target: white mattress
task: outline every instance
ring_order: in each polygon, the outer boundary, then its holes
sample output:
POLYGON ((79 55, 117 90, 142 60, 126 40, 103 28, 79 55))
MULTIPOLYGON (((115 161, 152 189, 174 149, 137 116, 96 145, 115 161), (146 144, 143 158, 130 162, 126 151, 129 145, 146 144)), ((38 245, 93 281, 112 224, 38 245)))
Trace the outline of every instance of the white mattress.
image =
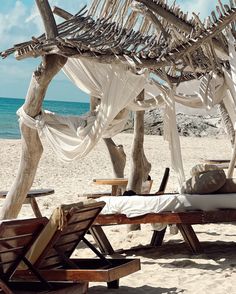
POLYGON ((206 211, 222 209, 236 209, 236 193, 230 193, 228 194, 207 194, 203 195, 193 194, 167 194, 159 196, 140 196, 136 195, 132 196, 123 196, 113 197, 105 196, 97 199, 98 201, 102 201, 107 202, 101 213, 104 214, 124 214, 128 217, 134 217, 147 214, 148 213, 157 213, 170 211, 175 212, 195 210, 201 210, 206 211))

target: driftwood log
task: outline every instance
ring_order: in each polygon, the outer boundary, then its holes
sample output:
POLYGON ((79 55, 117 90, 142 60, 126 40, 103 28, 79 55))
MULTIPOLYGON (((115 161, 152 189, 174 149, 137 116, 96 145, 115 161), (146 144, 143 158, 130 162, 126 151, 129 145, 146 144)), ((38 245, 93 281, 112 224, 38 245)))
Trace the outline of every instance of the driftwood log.
MULTIPOLYGON (((37 130, 32 129, 22 123, 20 124, 22 139, 22 153, 17 175, 14 182, 9 191, 3 206, 0 212, 0 219, 16 218, 19 213, 27 194, 33 183, 37 168, 43 149, 42 145, 39 138, 37 130)), ((24 105, 23 106, 24 110, 29 116, 34 117, 40 113, 43 100, 49 84, 52 79, 60 70, 66 62, 67 58, 57 55, 50 55, 43 57, 43 61, 37 70, 33 74, 24 105)), ((47 38, 55 38, 57 34, 57 29, 54 18, 47 0, 36 0, 40 12, 44 23, 47 38)))
POLYGON ((113 168, 113 173, 116 178, 123 178, 124 176, 124 171, 126 163, 126 155, 125 153, 122 145, 116 145, 114 141, 110 138, 104 138, 104 141, 106 145, 109 152, 113 168))
MULTIPOLYGON (((135 191, 137 193, 141 193, 142 185, 143 181, 147 180, 148 175, 151 169, 151 165, 147 160, 144 151, 143 142, 144 144, 144 111, 139 111, 135 113, 134 130, 133 141, 131 151, 131 165, 128 184, 127 189, 135 191)), ((136 99, 138 101, 144 100, 144 91, 142 91, 136 99)))
MULTIPOLYGON (((144 144, 144 111, 139 111, 135 113, 133 143, 132 141, 131 156, 131 163, 129 177, 128 181, 127 190, 132 190, 137 193, 141 193, 142 185, 145 180, 147 180, 148 175, 151 169, 151 164, 147 160, 144 151, 143 142, 144 144)), ((140 225, 128 225, 127 227, 128 231, 140 229, 140 225)), ((140 101, 144 100, 144 89, 135 100, 140 101)))

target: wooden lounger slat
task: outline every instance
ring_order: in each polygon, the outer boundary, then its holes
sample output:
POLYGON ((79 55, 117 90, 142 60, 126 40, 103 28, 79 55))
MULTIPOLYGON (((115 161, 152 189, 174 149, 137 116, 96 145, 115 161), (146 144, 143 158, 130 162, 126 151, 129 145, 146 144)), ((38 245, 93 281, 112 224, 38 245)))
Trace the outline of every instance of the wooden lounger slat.
POLYGON ((3 262, 0 262, 0 266, 2 267, 8 265, 9 265, 17 261, 17 258, 13 259, 10 259, 9 257, 9 259, 3 262))
POLYGON ((62 244, 68 242, 76 242, 78 240, 78 236, 74 234, 70 234, 66 235, 62 235, 60 240, 60 244, 62 244))
POLYGON ((4 227, 4 231, 1 231, 0 229, 1 234, 0 236, 0 240, 4 240, 4 238, 13 238, 17 239, 17 236, 21 237, 22 236, 32 235, 34 231, 35 230, 37 229, 37 225, 33 225, 31 226, 27 226, 24 233, 22 233, 22 227, 20 226, 14 226, 13 228, 7 227, 9 226, 4 227), (14 231, 15 235, 14 235, 10 232, 14 231))
POLYGON ((65 246, 66 247, 70 245, 70 244, 74 244, 76 240, 76 237, 78 236, 73 235, 69 235, 66 237, 71 237, 67 240, 64 239, 59 241, 61 242, 57 244, 57 247, 61 247, 65 246))
POLYGON ((93 221, 93 219, 91 216, 90 218, 80 219, 82 220, 77 220, 70 222, 71 223, 67 225, 70 226, 74 226, 72 225, 79 223, 77 224, 89 221, 93 221))
MULTIPOLYGON (((111 260, 112 265, 110 269, 103 269, 102 267, 103 265, 99 259, 72 259, 73 263, 78 263, 83 268, 75 269, 77 270, 71 269, 59 269, 51 270, 53 269, 47 270, 41 270, 40 272, 43 276, 45 278, 49 280, 61 281, 66 280, 76 281, 85 279, 89 281, 100 282, 104 281, 109 282, 118 279, 134 272, 140 269, 140 264, 138 259, 129 260, 123 259, 117 259, 111 260), (129 267, 123 266, 129 262, 129 267)), ((30 276, 30 272, 26 273, 18 270, 18 276, 22 278, 25 277, 30 276)))
POLYGON ((84 211, 84 212, 80 214, 76 214, 77 216, 76 218, 78 222, 79 221, 87 220, 93 218, 94 213, 91 209, 87 211, 84 211))
POLYGON ((33 234, 31 232, 30 234, 28 233, 29 234, 17 235, 18 236, 2 237, 0 240, 0 246, 6 242, 8 242, 10 244, 12 242, 16 242, 17 239, 17 244, 19 244, 21 242, 25 243, 25 240, 29 240, 31 239, 33 234))
POLYGON ((78 236, 82 231, 82 234, 85 230, 85 233, 88 229, 88 225, 91 224, 91 220, 87 221, 85 221, 77 223, 74 223, 74 225, 70 225, 69 223, 68 228, 65 233, 62 234, 62 236, 69 235, 69 234, 73 234, 77 233, 78 236))
POLYGON ((6 246, 5 248, 6 249, 0 250, 0 255, 3 255, 7 253, 14 253, 16 254, 24 248, 24 246, 14 247, 16 248, 11 248, 11 245, 10 247, 6 246))

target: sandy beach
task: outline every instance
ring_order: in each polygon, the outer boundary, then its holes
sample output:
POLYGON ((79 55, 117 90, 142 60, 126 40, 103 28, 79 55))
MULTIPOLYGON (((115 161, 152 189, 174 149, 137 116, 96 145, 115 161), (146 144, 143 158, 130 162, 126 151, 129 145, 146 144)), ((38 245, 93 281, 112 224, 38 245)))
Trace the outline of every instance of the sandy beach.
MULTIPOLYGON (((105 283, 90 283, 89 293, 93 294, 104 293, 127 293, 132 294, 151 293, 214 293, 218 294, 227 293, 236 293, 236 258, 234 241, 236 235, 235 224, 218 224, 214 225, 195 226, 195 230, 205 250, 204 254, 192 255, 179 234, 171 235, 168 230, 164 244, 161 248, 135 251, 130 249, 126 253, 127 257, 140 258, 142 269, 138 272, 121 279, 119 290, 107 290, 105 283)), ((109 191, 109 187, 92 185, 92 179, 112 177, 112 169, 105 145, 102 140, 87 157, 71 163, 65 163, 60 161, 48 146, 44 143, 44 153, 41 159, 33 186, 35 188, 55 188, 55 194, 39 199, 38 202, 43 215, 48 216, 58 204, 78 202, 81 194, 102 191, 109 191)), ((191 138, 182 137, 181 141, 185 173, 188 179, 191 167, 205 159, 224 159, 230 158, 231 150, 229 140, 225 138, 191 138)), ((162 176, 165 168, 170 166, 170 155, 167 142, 164 142, 162 137, 156 136, 145 136, 145 148, 147 157, 152 164, 151 176, 154 181, 152 191, 158 190, 159 180, 162 176)), ((1 170, 0 174, 1 184, 1 190, 8 190, 12 183, 17 172, 20 158, 21 147, 20 140, 1 140, 1 170)), ((115 249, 124 248, 128 249, 149 243, 152 233, 150 225, 144 225, 140 231, 126 233, 126 226, 114 226, 106 228, 107 235, 115 249)), ((123 144, 127 157, 126 176, 128 176, 130 161, 130 148, 132 141, 132 134, 121 134, 113 138, 117 144, 123 144)), ((177 178, 172 170, 166 191, 172 192, 177 190, 177 178)), ((24 205, 19 217, 34 217, 30 206, 24 205)), ((75 256, 94 256, 89 250, 83 247, 76 249, 75 256)))

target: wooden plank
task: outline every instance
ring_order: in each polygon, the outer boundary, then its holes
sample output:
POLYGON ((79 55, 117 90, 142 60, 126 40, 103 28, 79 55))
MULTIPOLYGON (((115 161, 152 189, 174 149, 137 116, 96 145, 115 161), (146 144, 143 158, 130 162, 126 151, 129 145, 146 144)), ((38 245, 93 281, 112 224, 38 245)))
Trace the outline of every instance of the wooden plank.
POLYGON ((106 235, 101 226, 92 226, 89 230, 94 239, 102 254, 110 255, 114 254, 114 251, 111 244, 110 243, 106 235))
POLYGON ((61 235, 62 236, 64 236, 70 234, 74 234, 79 235, 83 234, 89 229, 90 225, 91 224, 93 220, 85 220, 87 221, 75 222, 71 225, 72 224, 68 224, 68 225, 63 231, 61 235))
POLYGON ((157 246, 161 246, 163 241, 166 230, 166 228, 160 231, 154 231, 152 237, 150 244, 150 245, 155 247, 157 246))
MULTIPOLYGON (((50 195, 54 193, 55 193, 54 189, 49 188, 47 189, 32 189, 28 191, 30 192, 28 192, 26 197, 28 198, 35 197, 40 197, 50 195)), ((0 198, 5 198, 8 192, 9 191, 0 191, 0 198)))
POLYGON ((0 281, 0 289, 6 294, 13 294, 13 293, 7 285, 1 280, 0 281))
POLYGON ((30 204, 34 213, 36 217, 42 217, 42 215, 37 203, 36 199, 35 198, 31 198, 30 200, 30 204))
POLYGON ((93 179, 94 184, 101 185, 117 185, 126 186, 128 182, 128 179, 126 178, 114 178, 112 179, 93 179))
POLYGON ((157 194, 164 193, 166 188, 169 177, 169 175, 170 169, 168 168, 166 168, 161 182, 159 188, 157 192, 156 192, 157 194))
MULTIPOLYGON (((81 262, 84 261, 84 268, 80 269, 64 269, 44 270, 40 270, 40 274, 47 280, 62 281, 79 281, 108 282, 117 280, 125 276, 133 273, 140 270, 140 259, 108 259, 113 264, 112 267, 107 269, 101 268, 104 265, 96 259, 94 264, 94 259, 71 259, 74 263, 78 263, 81 267, 81 262), (89 266, 86 270, 86 263, 89 266)), ((28 277, 34 278, 30 272, 21 270, 16 273, 17 277, 21 278, 28 277)))
POLYGON ((194 254, 198 254, 203 252, 203 250, 197 237, 191 225, 183 224, 179 224, 177 225, 186 243, 187 243, 194 254))
MULTIPOLYGON (((12 281, 8 283, 10 287, 14 292, 14 293, 29 294, 43 293, 44 294, 48 293, 55 294, 53 293, 62 294, 86 294, 88 290, 88 283, 86 282, 80 282, 72 284, 67 283, 53 282, 49 282, 53 289, 49 290, 45 287, 40 282, 18 281, 12 281)), ((13 294, 13 292, 9 292, 9 294, 13 294)))
POLYGON ((3 226, 5 227, 0 230, 1 234, 0 237, 0 241, 3 240, 12 238, 16 240, 21 236, 26 236, 26 237, 33 234, 33 232, 37 230, 38 226, 37 224, 28 225, 24 226, 22 223, 22 225, 10 227, 11 226, 3 226))
POLYGON ((229 209, 225 210, 213 211, 203 212, 202 219, 202 223, 214 223, 227 222, 231 222, 236 221, 236 209, 229 209))
POLYGON ((89 220, 94 219, 94 214, 95 214, 93 209, 88 209, 90 210, 83 211, 83 213, 77 212, 79 213, 75 213, 76 220, 79 221, 89 220))
MULTIPOLYGON (((30 204, 34 213, 36 217, 42 217, 42 215, 35 198, 37 197, 41 197, 49 195, 54 193, 54 190, 52 189, 33 189, 28 192, 23 204, 30 204)), ((0 191, 0 197, 1 199, 5 199, 8 192, 9 191, 0 191)))
POLYGON ((183 223, 184 224, 203 224, 210 223, 231 222, 236 221, 236 209, 228 210, 210 211, 205 212, 203 211, 194 211, 175 213, 170 212, 160 213, 152 213, 132 218, 129 218, 124 215, 120 214, 106 215, 100 215, 95 219, 95 224, 99 225, 118 224, 133 224, 144 223, 142 224, 151 223, 156 223, 179 224, 183 223))

